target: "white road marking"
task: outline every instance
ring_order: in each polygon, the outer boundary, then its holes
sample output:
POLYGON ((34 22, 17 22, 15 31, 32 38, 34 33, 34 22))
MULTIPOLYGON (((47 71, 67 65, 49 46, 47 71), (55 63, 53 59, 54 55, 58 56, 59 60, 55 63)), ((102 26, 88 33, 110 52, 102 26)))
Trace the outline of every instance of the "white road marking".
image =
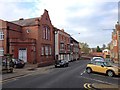
POLYGON ((111 84, 111 85, 115 85, 115 84, 107 82, 101 80, 97 80, 95 79, 82 76, 81 77, 83 78, 95 81, 102 83, 111 84))
POLYGON ((115 77, 111 77, 102 75, 92 73, 93 75, 102 77, 110 79, 110 78, 114 79, 118 79, 119 81, 120 78, 115 77))
POLYGON ((86 73, 86 70, 85 70, 79 75, 84 75, 82 74, 86 73))

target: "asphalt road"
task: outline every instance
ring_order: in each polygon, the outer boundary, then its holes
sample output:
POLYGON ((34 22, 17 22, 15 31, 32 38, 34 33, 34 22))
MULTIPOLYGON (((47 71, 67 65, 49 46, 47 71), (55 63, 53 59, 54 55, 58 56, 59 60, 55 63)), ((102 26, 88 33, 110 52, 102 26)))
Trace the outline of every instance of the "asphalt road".
POLYGON ((118 85, 118 81, 119 77, 109 77, 105 75, 94 73, 88 74, 85 72, 86 64, 90 61, 88 60, 78 60, 80 61, 71 62, 69 65, 69 67, 58 68, 54 68, 54 67, 42 73, 38 73, 38 70, 36 74, 34 73, 30 75, 24 77, 16 78, 15 78, 8 82, 3 83, 3 88, 86 88, 85 84, 90 84, 90 85, 94 83, 101 83, 114 85, 118 85))

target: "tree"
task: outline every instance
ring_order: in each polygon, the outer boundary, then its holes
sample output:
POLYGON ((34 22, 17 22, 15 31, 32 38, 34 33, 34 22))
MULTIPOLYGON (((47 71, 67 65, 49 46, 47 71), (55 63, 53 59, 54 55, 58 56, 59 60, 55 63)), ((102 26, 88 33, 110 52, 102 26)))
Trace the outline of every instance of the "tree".
POLYGON ((97 50, 95 51, 99 52, 103 52, 102 51, 99 46, 97 46, 97 50))
POLYGON ((80 43, 81 52, 83 52, 87 54, 89 53, 90 49, 88 44, 86 43, 80 43))

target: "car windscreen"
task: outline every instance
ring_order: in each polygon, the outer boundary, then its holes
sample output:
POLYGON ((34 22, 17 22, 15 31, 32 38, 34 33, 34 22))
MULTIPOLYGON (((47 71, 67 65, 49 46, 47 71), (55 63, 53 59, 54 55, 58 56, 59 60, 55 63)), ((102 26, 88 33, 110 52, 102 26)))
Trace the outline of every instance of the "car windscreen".
POLYGON ((112 66, 111 63, 107 62, 103 62, 104 66, 111 67, 112 66))
POLYGON ((105 60, 102 58, 94 58, 96 59, 92 59, 95 60, 105 60))

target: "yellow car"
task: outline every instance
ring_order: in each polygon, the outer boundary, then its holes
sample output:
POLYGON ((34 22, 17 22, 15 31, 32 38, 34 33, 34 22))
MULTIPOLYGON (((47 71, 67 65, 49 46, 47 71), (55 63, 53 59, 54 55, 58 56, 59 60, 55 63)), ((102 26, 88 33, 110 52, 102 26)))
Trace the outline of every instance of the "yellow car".
POLYGON ((111 77, 115 75, 120 75, 120 68, 116 66, 112 66, 109 62, 101 61, 95 61, 93 62, 92 62, 88 64, 87 63, 86 72, 88 73, 95 72, 102 73, 106 74, 111 77))

